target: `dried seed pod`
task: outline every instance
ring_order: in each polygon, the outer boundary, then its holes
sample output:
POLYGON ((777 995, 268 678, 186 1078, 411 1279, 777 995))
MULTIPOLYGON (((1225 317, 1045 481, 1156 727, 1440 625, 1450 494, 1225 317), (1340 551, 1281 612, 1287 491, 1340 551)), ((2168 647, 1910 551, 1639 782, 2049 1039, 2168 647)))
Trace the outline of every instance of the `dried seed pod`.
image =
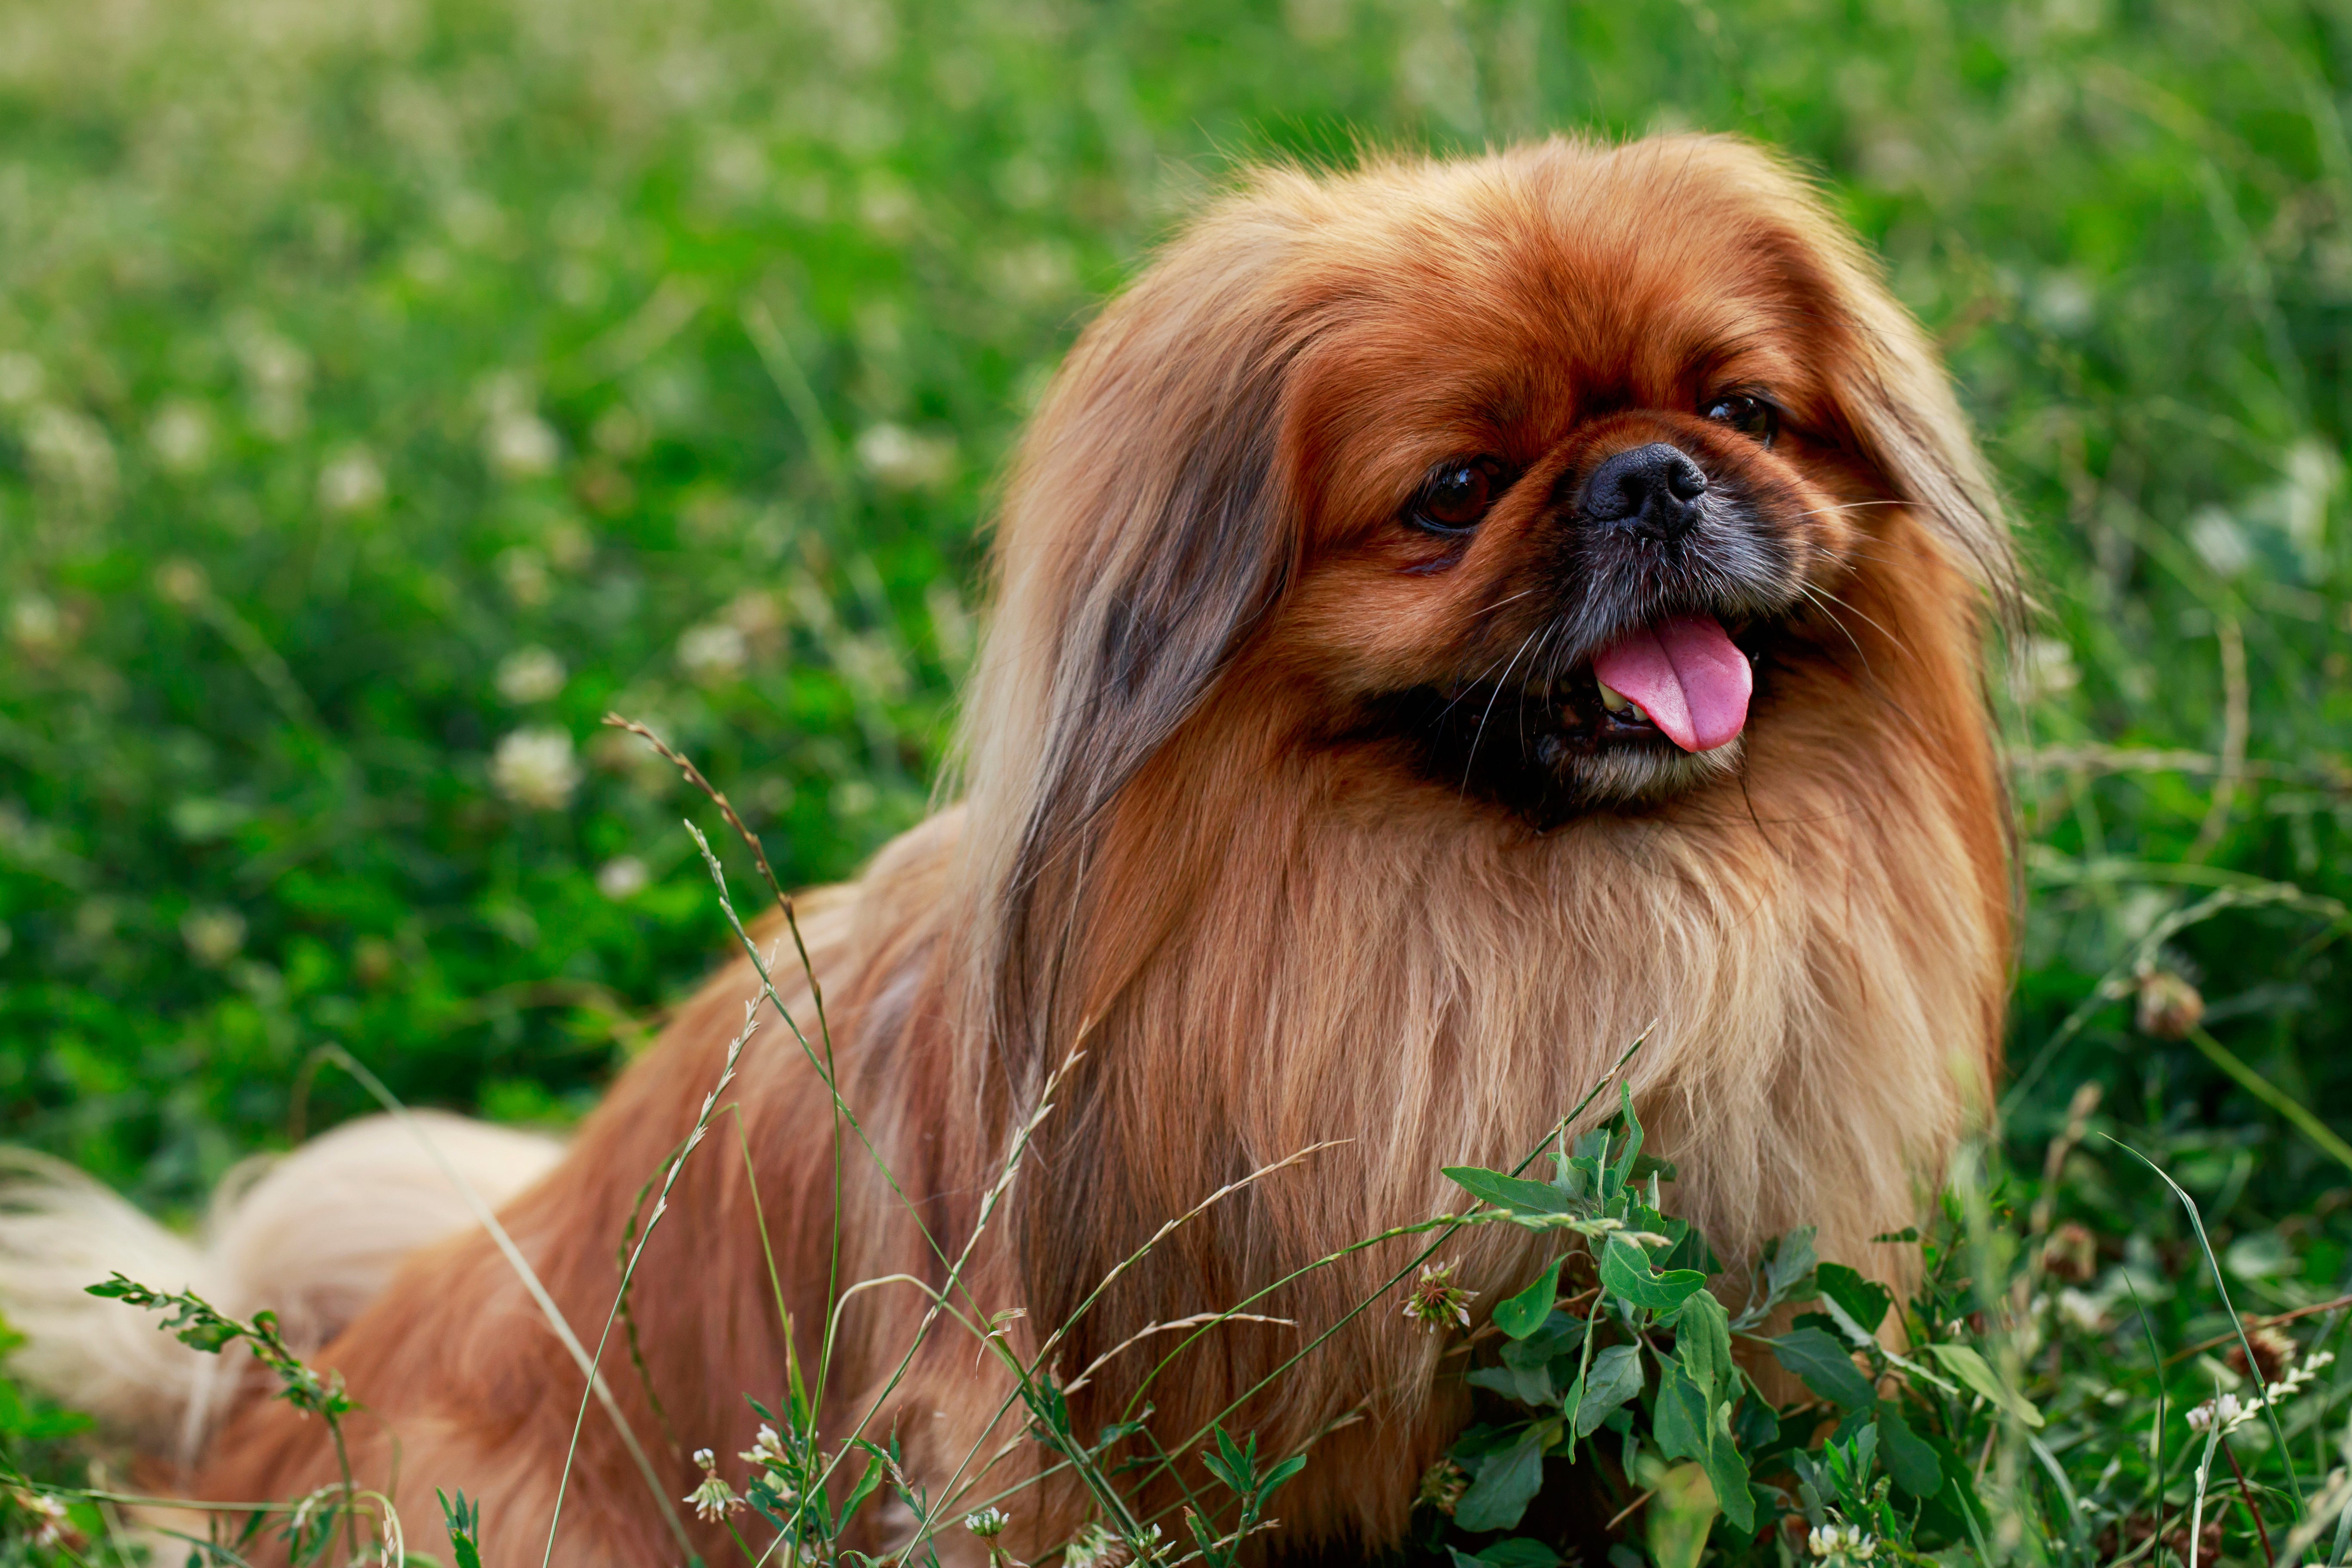
MULTIPOLYGON (((2299 1348, 2293 1337, 2279 1327, 2258 1323, 2248 1317, 2241 1320, 2247 1342, 2252 1345, 2261 1383, 2266 1385, 2279 1381, 2295 1363, 2299 1348)), ((2225 1350, 2224 1362, 2243 1376, 2249 1373, 2244 1346, 2233 1343, 2225 1350)))
POLYGON ((1459 1464, 1449 1458, 1438 1460, 1421 1478, 1415 1501, 1450 1516, 1469 1485, 1467 1474, 1459 1464))
POLYGON ((2093 1279, 2097 1271, 2097 1244, 2095 1236, 2079 1222, 2068 1221, 2056 1226, 2043 1247, 2042 1260, 2045 1272, 2057 1279, 2077 1286, 2093 1279))
POLYGON ((2161 1039, 2180 1039, 2200 1025, 2206 1006, 2198 989, 2177 972, 2158 969, 2143 973, 2137 982, 2137 1024, 2141 1032, 2161 1039))

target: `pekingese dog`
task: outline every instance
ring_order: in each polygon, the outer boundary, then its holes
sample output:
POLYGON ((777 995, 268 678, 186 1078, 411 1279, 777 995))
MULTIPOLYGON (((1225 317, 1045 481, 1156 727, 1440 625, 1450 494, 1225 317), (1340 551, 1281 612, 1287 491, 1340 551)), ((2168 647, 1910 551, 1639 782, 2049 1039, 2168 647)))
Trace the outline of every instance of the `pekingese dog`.
MULTIPOLYGON (((1902 1256, 1872 1239, 1910 1223, 1996 1067, 2011 946, 2010 846, 1982 673, 1986 622, 2017 590, 2000 506, 1931 347, 1803 179, 1741 141, 1679 135, 1614 146, 1563 138, 1466 160, 1375 159, 1351 173, 1261 170, 1181 232, 1078 339, 1018 450, 995 540, 992 630, 969 694, 958 804, 896 841, 858 881, 799 905, 843 1098, 872 1149, 846 1131, 836 1228, 834 1106, 806 1053, 773 1020, 744 1047, 719 1121, 669 1190, 630 1297, 638 1368, 612 1334, 565 1489, 557 1560, 644 1566, 730 1551, 723 1526, 679 1516, 706 1447, 727 1473, 787 1384, 786 1333, 813 1369, 826 1340, 829 1281, 866 1282, 836 1310, 823 1430, 897 1436, 905 1476, 949 1519, 1025 1479, 1002 1545, 1034 1561, 1088 1520, 1085 1490, 1022 1435, 1009 1376, 963 1332, 933 1331, 900 1363, 959 1255, 958 1313, 1025 1357, 1048 1341, 1080 1434, 1140 1411, 1172 1449, 1214 1417, 1309 1464, 1281 1497, 1270 1550, 1389 1544, 1467 1406, 1442 1342, 1379 1301, 1402 1242, 1307 1272, 1229 1321, 1136 1342, 1155 1328, 1223 1310, 1349 1243, 1460 1203, 1440 1166, 1516 1161, 1642 1037, 1626 1075, 1654 1144, 1679 1162, 1675 1202, 1728 1258, 1785 1227, 1817 1224, 1822 1254, 1892 1276, 1902 1256), (1158 1231, 1228 1184, 1312 1148, 1199 1211, 1122 1268, 1158 1231), (1268 1374, 1343 1318, 1345 1326, 1269 1385, 1268 1374)), ((429 1518, 436 1487, 481 1500, 487 1561, 509 1568, 542 1552, 584 1385, 578 1362, 497 1239, 476 1224, 340 1292, 306 1292, 300 1257, 220 1288, 233 1300, 325 1299, 314 1332, 366 1413, 350 1425, 358 1479, 429 1518)), ((694 1125, 760 989, 748 960, 713 979, 554 1158, 501 1146, 485 1178, 508 1233, 580 1344, 593 1349, 615 1300, 615 1248, 653 1213, 646 1187, 694 1125)), ((247 1387, 195 1443, 185 1484, 212 1500, 297 1497, 336 1476, 318 1424, 247 1387)), ((1488 1304, 1532 1279, 1544 1242, 1489 1226, 1448 1244, 1456 1280, 1488 1304)), ((385 1199, 320 1197, 285 1225, 372 1237, 385 1199)), ((818 1014, 787 942, 775 964, 782 1001, 814 1043, 818 1014)), ((905 1508, 874 1515, 873 1551, 903 1545, 905 1508)), ((1142 1486, 1146 1512, 1180 1497, 1166 1474, 1142 1486)), ((162 1373, 143 1376, 148 1406, 177 1408, 162 1373)))

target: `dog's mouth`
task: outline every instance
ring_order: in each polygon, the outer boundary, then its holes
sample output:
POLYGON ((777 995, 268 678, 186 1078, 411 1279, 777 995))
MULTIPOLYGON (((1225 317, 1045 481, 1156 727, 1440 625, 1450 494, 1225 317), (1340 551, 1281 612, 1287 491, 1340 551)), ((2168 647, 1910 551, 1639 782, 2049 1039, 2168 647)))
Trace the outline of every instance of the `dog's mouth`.
POLYGON ((1454 711, 1465 710, 1481 731, 1499 720, 1526 733, 1539 761, 1548 764, 1615 747, 1636 747, 1698 755, 1732 746, 1746 728, 1761 640, 1759 627, 1742 625, 1737 636, 1714 616, 1696 614, 1664 617, 1624 632, 1560 675, 1517 681, 1467 680, 1432 689, 1454 711))
POLYGON ((1754 677, 1749 660, 1714 616, 1696 615, 1669 617, 1634 629, 1595 653, 1591 667, 1604 711, 1611 723, 1645 724, 1660 731, 1685 753, 1713 751, 1737 739, 1745 728, 1754 677))
POLYGON ((1664 616, 1622 631, 1567 668, 1515 677, 1475 678, 1417 688, 1381 700, 1371 729, 1411 744, 1423 776, 1461 792, 1495 800, 1545 826, 1584 810, 1657 801, 1738 768, 1759 666, 1770 635, 1770 625, 1693 612, 1664 616))

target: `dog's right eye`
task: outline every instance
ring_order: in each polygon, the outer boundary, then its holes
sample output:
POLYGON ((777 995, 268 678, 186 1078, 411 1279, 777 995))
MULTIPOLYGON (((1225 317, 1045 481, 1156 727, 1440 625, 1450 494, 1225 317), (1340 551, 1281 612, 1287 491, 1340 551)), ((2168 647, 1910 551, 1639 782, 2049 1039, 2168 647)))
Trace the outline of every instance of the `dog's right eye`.
POLYGON ((1475 528, 1491 508, 1501 489, 1501 465, 1493 458, 1483 457, 1472 460, 1449 462, 1433 471, 1406 510, 1405 521, 1418 528, 1439 534, 1458 534, 1475 528))

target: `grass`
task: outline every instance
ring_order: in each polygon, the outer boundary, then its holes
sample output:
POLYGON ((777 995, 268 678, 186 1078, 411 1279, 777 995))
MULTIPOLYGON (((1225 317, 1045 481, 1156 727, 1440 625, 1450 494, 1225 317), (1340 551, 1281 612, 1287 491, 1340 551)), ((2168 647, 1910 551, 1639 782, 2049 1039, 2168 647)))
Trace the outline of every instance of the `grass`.
MULTIPOLYGON (((1236 157, 1344 158, 1359 141, 1447 147, 1549 130, 1696 125, 1762 136, 1815 165, 1948 353, 2019 514, 2042 591, 2010 727, 2030 907, 2000 1141, 1956 1179, 1923 1327, 1983 1344, 2048 1424, 1985 1449, 1989 1553, 2020 1561, 2150 1561, 2188 1499, 2231 1314, 2294 1314, 2352 1291, 2345 902, 2352 900, 2352 564, 2343 473, 2352 344, 2352 17, 2324 5, 1622 5, 866 1, 820 5, 406 3, 352 9, 195 0, 166 8, 14 6, 0 17, 0 1136, 65 1154, 166 1211, 188 1212, 233 1160, 372 1106, 351 1075, 310 1068, 321 1044, 341 1045, 402 1100, 561 1125, 728 940, 679 815, 722 832, 703 799, 596 720, 616 708, 670 735, 734 796, 787 886, 837 877, 924 809, 971 625, 989 484, 1024 406, 1089 307, 1236 157)), ((2227 1561, 2260 1561, 2327 1479, 2345 1412, 2327 1370, 2277 1413, 2216 1441, 2202 1524, 2227 1561)), ((80 1451, 70 1419, 4 1389, 0 1430, 16 1462, 65 1475, 80 1451)), ((2340 1308, 2288 1321, 2301 1355, 2337 1343, 2340 1308)))

